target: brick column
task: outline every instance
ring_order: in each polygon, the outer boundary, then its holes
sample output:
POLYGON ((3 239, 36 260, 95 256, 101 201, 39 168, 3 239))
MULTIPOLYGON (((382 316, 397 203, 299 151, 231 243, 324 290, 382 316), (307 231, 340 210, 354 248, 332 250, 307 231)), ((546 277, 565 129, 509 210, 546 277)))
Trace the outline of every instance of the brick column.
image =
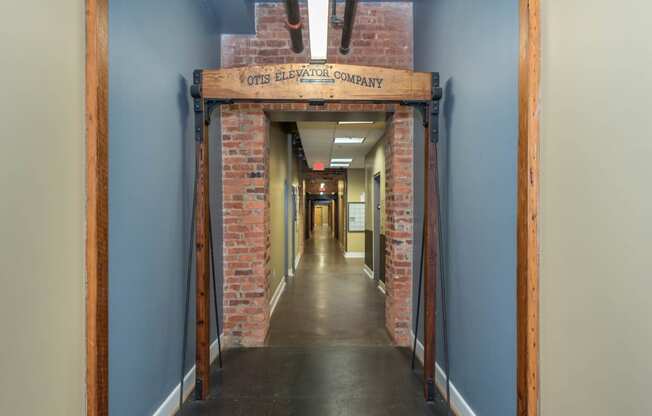
POLYGON ((223 242, 224 266, 224 333, 226 345, 259 346, 263 344, 269 328, 270 307, 269 309, 270 239, 269 162, 269 121, 260 107, 240 105, 223 108, 221 121, 222 131, 224 237, 223 242))
POLYGON ((412 279, 413 210, 413 157, 412 122, 413 114, 411 109, 399 107, 391 120, 387 133, 385 170, 386 170, 386 287, 387 294, 386 303, 386 326, 396 345, 409 346, 410 334, 412 279))

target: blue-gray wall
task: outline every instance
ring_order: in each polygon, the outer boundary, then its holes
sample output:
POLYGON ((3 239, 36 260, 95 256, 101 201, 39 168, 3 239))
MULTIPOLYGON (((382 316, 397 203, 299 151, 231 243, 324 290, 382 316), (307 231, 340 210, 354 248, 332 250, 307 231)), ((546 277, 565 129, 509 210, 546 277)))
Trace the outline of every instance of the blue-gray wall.
MULTIPOLYGON (((416 70, 439 71, 444 89, 440 167, 445 239, 444 255, 447 284, 451 374, 451 380, 478 415, 515 415, 516 406, 516 198, 518 51, 518 0, 414 0, 415 32, 414 57, 416 70)), ((415 160, 417 164, 415 174, 420 180, 423 170, 423 128, 416 124, 415 160)), ((422 196, 417 192, 415 211, 422 215, 422 196)), ((415 260, 420 255, 420 246, 416 243, 415 260)), ((421 220, 414 226, 420 236, 421 220)), ((443 355, 439 355, 438 362, 443 367, 443 355)), ((442 351, 440 332, 438 351, 442 351)))
MULTIPOLYGON (((110 137, 109 172, 109 225, 109 365, 110 411, 111 415, 134 416, 151 415, 179 382, 180 375, 185 287, 192 198, 192 182, 194 166, 193 117, 188 91, 194 68, 218 67, 220 25, 224 15, 219 7, 228 3, 219 0, 190 2, 171 0, 111 0, 109 7, 109 125, 110 137)), ((217 144, 218 121, 215 120, 211 137, 211 193, 215 242, 221 241, 220 188, 220 148, 217 144)), ((252 28, 253 1, 229 1, 228 30, 252 28)), ((188 339, 188 351, 184 373, 194 364, 194 301, 191 297, 188 339)), ((221 266, 217 266, 218 304, 221 309, 221 266)), ((217 264, 221 264, 221 247, 216 245, 217 264)), ((194 271, 191 295, 194 291, 194 271)))

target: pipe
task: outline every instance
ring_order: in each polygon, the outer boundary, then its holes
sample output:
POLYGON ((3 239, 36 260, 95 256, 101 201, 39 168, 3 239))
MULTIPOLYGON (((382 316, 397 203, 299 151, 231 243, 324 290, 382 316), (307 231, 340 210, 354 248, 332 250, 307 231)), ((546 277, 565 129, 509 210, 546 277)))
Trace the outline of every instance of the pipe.
POLYGON ((300 53, 304 50, 302 31, 302 27, 301 18, 298 0, 286 0, 285 5, 286 3, 287 20, 286 25, 290 34, 291 48, 294 53, 300 53))
POLYGON ((357 5, 357 0, 346 0, 344 16, 344 22, 342 32, 341 44, 340 48, 340 52, 345 55, 350 52, 350 46, 357 5))

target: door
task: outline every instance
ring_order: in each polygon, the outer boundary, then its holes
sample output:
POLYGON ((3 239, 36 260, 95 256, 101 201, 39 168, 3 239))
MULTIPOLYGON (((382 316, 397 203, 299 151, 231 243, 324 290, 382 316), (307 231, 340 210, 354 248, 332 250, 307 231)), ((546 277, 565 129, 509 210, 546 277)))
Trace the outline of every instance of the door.
POLYGON ((320 229, 322 225, 322 207, 320 206, 315 206, 315 227, 316 229, 320 229))
POLYGON ((381 195, 380 180, 381 180, 379 172, 373 179, 373 224, 373 270, 374 278, 380 280, 381 276, 381 240, 380 236, 381 228, 381 204, 380 199, 381 195))

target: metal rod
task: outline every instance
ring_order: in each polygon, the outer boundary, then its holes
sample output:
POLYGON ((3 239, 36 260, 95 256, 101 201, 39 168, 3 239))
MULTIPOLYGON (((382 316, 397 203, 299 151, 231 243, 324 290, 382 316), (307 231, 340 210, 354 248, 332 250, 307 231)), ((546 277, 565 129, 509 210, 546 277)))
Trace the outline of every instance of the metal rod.
POLYGON ((302 53, 304 48, 303 41, 301 17, 298 0, 286 0, 285 5, 286 3, 287 20, 286 25, 289 31, 291 43, 291 48, 294 53, 302 53))
POLYGON ((212 216, 210 212, 210 204, 209 206, 209 239, 211 258, 212 286, 213 295, 214 301, 214 307, 216 327, 216 333, 218 345, 218 353, 219 367, 222 368, 222 358, 221 347, 220 332, 219 317, 218 306, 217 291, 215 269, 215 260, 213 239, 212 224, 212 216))
POLYGON ((413 371, 415 367, 416 349, 418 334, 419 322, 420 318, 421 298, 423 275, 423 268, 424 246, 425 224, 425 217, 423 223, 421 239, 421 247, 420 264, 419 275, 418 288, 417 303, 416 316, 413 346, 411 365, 413 371))
POLYGON ((357 5, 357 0, 346 0, 344 15, 344 22, 342 30, 342 36, 341 40, 340 53, 347 55, 350 51, 350 47, 357 5))
MULTIPOLYGON (((442 313, 442 329, 443 345, 445 357, 446 379, 446 394, 448 410, 449 414, 452 414, 450 392, 450 370, 449 347, 448 339, 447 316, 446 290, 445 273, 445 262, 442 227, 441 202, 441 198, 438 198, 437 205, 437 212, 439 227, 438 239, 439 245, 439 262, 440 290, 442 313)), ((437 195, 440 195, 440 186, 438 180, 435 185, 437 195)), ((436 154, 438 151, 438 145, 436 142, 433 147, 436 154)))
POLYGON ((192 264, 194 240, 195 226, 194 228, 197 196, 198 165, 196 160, 195 165, 193 192, 193 198, 191 218, 191 222, 187 268, 187 273, 185 305, 185 309, 183 325, 182 358, 181 359, 179 409, 181 409, 183 403, 184 393, 185 362, 187 351, 188 313, 189 315, 190 291, 192 272, 192 264))

